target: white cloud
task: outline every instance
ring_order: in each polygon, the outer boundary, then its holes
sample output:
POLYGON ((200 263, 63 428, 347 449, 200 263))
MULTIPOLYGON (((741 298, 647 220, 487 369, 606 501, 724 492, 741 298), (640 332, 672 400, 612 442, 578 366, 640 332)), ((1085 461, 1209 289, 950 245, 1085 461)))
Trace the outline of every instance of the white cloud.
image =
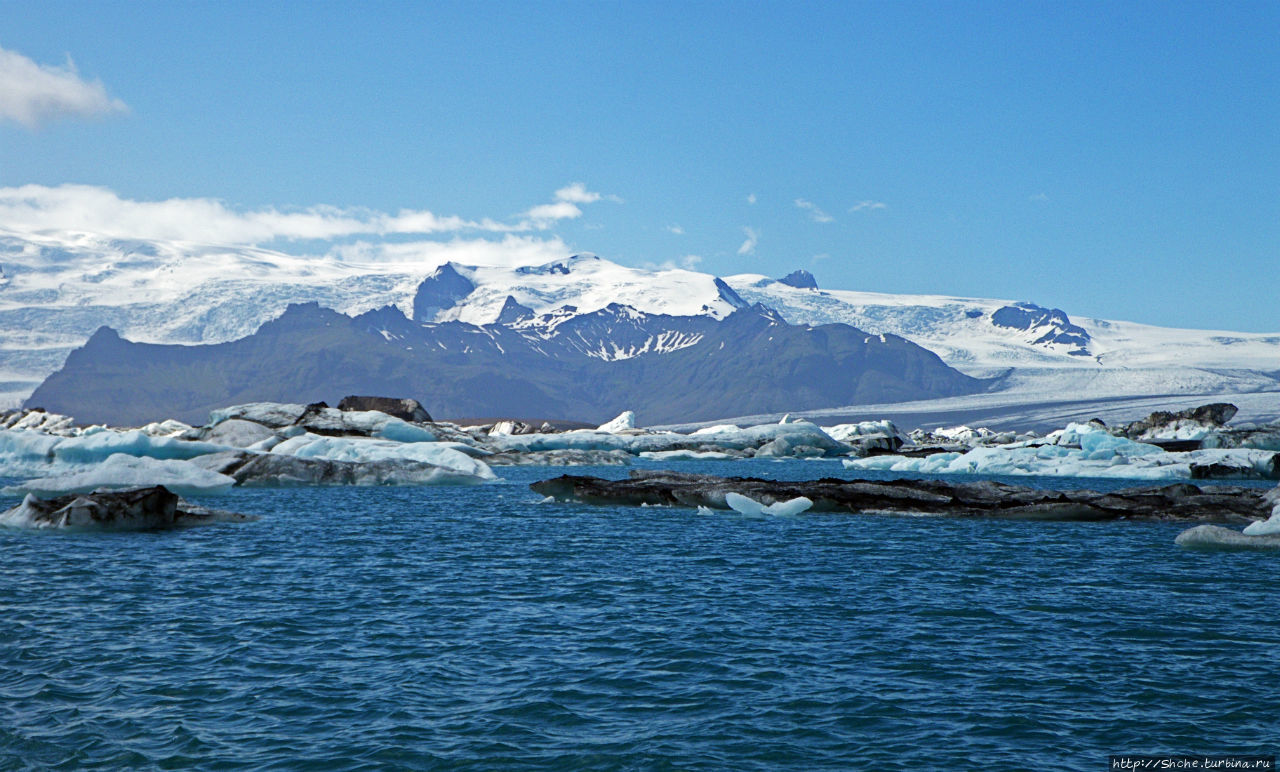
POLYGON ((509 267, 544 264, 567 258, 574 252, 558 237, 542 238, 526 235, 509 234, 498 240, 456 237, 446 241, 418 241, 395 243, 361 241, 333 246, 325 256, 350 264, 392 264, 403 263, 417 270, 451 261, 466 265, 509 267))
POLYGON ((685 232, 682 226, 676 224, 665 226, 666 231, 675 235, 684 235, 685 232))
POLYGON ((667 260, 661 263, 645 263, 643 267, 650 270, 680 270, 695 271, 698 265, 702 262, 703 258, 698 255, 691 254, 683 257, 678 260, 667 260))
POLYGON ((574 203, 567 201, 557 201, 557 202, 535 206, 526 211, 523 216, 532 221, 535 227, 547 227, 555 221, 565 219, 574 219, 582 215, 582 210, 574 203))
POLYGON ((737 251, 737 255, 754 255, 758 241, 758 234, 753 227, 745 227, 743 230, 746 238, 737 251))
POLYGON ((556 191, 555 196, 556 201, 587 204, 599 201, 603 196, 596 192, 588 191, 584 183, 578 182, 574 182, 567 186, 556 191))
POLYGON ((603 200, 611 201, 615 203, 623 203, 623 199, 616 195, 610 194, 602 194, 597 192, 589 191, 583 182, 574 182, 554 192, 555 201, 569 202, 579 204, 588 204, 603 200))
MULTIPOLYGON (((287 210, 272 207, 242 211, 212 198, 176 198, 159 201, 143 201, 124 198, 106 187, 68 184, 54 187, 35 185, 0 188, 0 228, 23 232, 79 231, 118 237, 230 244, 261 244, 278 240, 329 240, 365 236, 435 235, 465 232, 506 233, 545 230, 561 220, 580 217, 583 211, 573 202, 562 200, 533 207, 510 223, 490 219, 472 220, 452 215, 438 215, 430 211, 405 209, 391 214, 362 208, 343 208, 323 205, 287 210)), ((581 197, 593 195, 583 187, 571 186, 555 193, 581 197)))
POLYGON ((1048 202, 1049 198, 1046 193, 1040 192, 1030 196, 1029 199, 1030 201, 1039 202, 1048 202))
POLYGON ((12 121, 34 130, 47 121, 70 116, 92 116, 128 111, 125 103, 108 95, 102 83, 97 80, 89 81, 82 79, 70 57, 64 67, 41 65, 17 52, 0 48, 0 121, 12 121))
POLYGON ((830 259, 831 255, 828 253, 820 253, 812 256, 812 262, 816 263, 830 259))
POLYGON ((753 205, 757 203, 757 197, 755 193, 750 193, 746 198, 748 204, 753 205))
POLYGON ((535 228, 540 229, 548 228, 557 221, 577 218, 584 214, 578 204, 586 205, 602 200, 607 200, 622 204, 622 199, 614 195, 608 195, 588 190, 585 184, 580 182, 574 182, 554 192, 554 202, 535 206, 521 214, 526 221, 519 229, 535 228))
POLYGON ((882 202, 871 200, 864 200, 859 202, 849 209, 850 212, 869 211, 880 210, 887 209, 887 205, 882 202))
POLYGON ((0 188, 0 227, 21 231, 82 231, 118 237, 238 244, 257 244, 274 240, 331 239, 362 235, 431 234, 472 230, 499 232, 524 229, 521 224, 513 226, 487 221, 470 221, 454 216, 439 216, 427 210, 402 210, 393 215, 370 210, 317 206, 291 211, 268 208, 245 211, 234 210, 219 200, 207 198, 176 198, 160 201, 141 201, 123 198, 104 187, 70 184, 53 187, 34 185, 0 188))
POLYGON ((797 198, 795 201, 795 206, 801 209, 808 211, 811 219, 815 222, 822 223, 829 223, 834 221, 834 218, 821 209, 816 205, 808 200, 797 198))

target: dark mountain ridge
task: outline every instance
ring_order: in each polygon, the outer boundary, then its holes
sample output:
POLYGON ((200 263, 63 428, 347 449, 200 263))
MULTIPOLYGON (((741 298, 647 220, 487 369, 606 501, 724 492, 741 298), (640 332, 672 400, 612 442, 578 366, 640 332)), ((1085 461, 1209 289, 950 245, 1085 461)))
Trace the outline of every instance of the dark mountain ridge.
POLYGON ((212 408, 253 401, 334 402, 345 394, 389 394, 418 399, 436 417, 537 415, 600 422, 633 408, 646 424, 706 420, 741 415, 953 396, 982 390, 984 383, 948 367, 934 353, 893 335, 873 336, 846 324, 792 325, 764 305, 744 306, 718 322, 712 317, 647 314, 617 303, 586 314, 567 307, 532 318, 523 313, 508 315, 509 324, 427 323, 413 321, 391 306, 352 317, 309 303, 293 305, 252 335, 226 343, 193 346, 134 343, 103 327, 38 388, 26 404, 71 415, 84 423, 138 424, 169 417, 202 424, 212 408))

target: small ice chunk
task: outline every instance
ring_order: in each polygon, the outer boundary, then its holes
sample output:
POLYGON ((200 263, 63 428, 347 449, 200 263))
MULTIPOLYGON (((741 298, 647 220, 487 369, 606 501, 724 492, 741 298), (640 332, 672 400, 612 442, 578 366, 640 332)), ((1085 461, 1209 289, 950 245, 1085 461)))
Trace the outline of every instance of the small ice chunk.
POLYGON ((729 492, 725 494, 726 504, 732 509, 742 514, 751 515, 760 515, 764 513, 764 505, 757 501, 746 496, 733 492, 729 492))
POLYGON ((730 508, 742 514, 751 515, 759 515, 766 514, 770 515, 791 516, 796 515, 808 510, 813 506, 813 502, 806 497, 799 497, 783 502, 779 502, 769 505, 765 505, 749 497, 733 492, 725 493, 725 500, 730 508))
MULTIPOLYGON (((1254 522, 1242 530, 1244 534, 1253 536, 1270 535, 1280 535, 1280 501, 1277 501, 1272 510, 1270 517, 1266 520, 1254 522)), ((1264 497, 1269 501, 1275 501, 1280 497, 1280 486, 1268 492, 1264 497)))
POLYGON ((767 506, 763 509, 766 514, 782 516, 792 516, 800 514, 810 509, 813 505, 813 501, 806 497, 800 496, 784 502, 778 502, 767 506))

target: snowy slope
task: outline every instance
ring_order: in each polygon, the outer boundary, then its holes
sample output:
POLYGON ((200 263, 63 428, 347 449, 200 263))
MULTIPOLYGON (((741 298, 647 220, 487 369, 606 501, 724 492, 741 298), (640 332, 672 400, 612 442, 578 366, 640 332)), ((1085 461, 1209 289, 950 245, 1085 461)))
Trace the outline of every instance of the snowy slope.
POLYGON ((747 302, 762 302, 780 311, 789 321, 812 323, 845 322, 869 331, 899 334, 934 351, 951 365, 972 375, 991 376, 1006 368, 1068 368, 1088 370, 1130 368, 1182 368, 1280 370, 1280 333, 1263 334, 1164 328, 1130 322, 1071 317, 1069 321, 1089 333, 1088 357, 1069 354, 1076 346, 1051 343, 1035 344, 1046 328, 1027 331, 994 325, 991 317, 1001 308, 1014 306, 1016 301, 929 295, 900 295, 842 290, 810 290, 794 288, 758 274, 727 276, 726 280, 747 302))
POLYGON ((458 307, 440 312, 433 321, 462 321, 474 324, 495 322, 508 296, 539 314, 571 305, 580 312, 591 312, 615 303, 632 307, 648 313, 678 316, 708 315, 721 320, 735 309, 735 305, 721 297, 711 275, 680 269, 647 270, 626 267, 586 253, 540 266, 504 267, 454 267, 477 286, 458 307))
POLYGON ((808 324, 843 322, 874 334, 893 333, 923 345, 966 374, 993 379, 1002 399, 1026 402, 1174 394, 1248 393, 1280 390, 1280 335, 1169 329, 1134 323, 1073 317, 1061 311, 1006 300, 874 293, 797 287, 755 273, 718 278, 689 270, 628 268, 591 255, 550 254, 547 247, 497 243, 483 265, 448 263, 448 247, 428 255, 407 254, 398 262, 372 262, 293 256, 265 249, 172 242, 115 239, 86 234, 29 235, 0 230, 0 405, 18 403, 101 325, 109 325, 130 340, 158 343, 214 343, 245 337, 293 303, 313 301, 350 315, 390 306, 409 317, 431 276, 447 269, 466 285, 460 299, 420 305, 432 312, 420 321, 492 324, 506 308, 524 332, 605 360, 625 359, 648 351, 673 351, 696 344, 703 334, 698 324, 669 323, 655 333, 628 313, 723 318, 741 305, 759 302, 778 310, 788 322, 808 324))

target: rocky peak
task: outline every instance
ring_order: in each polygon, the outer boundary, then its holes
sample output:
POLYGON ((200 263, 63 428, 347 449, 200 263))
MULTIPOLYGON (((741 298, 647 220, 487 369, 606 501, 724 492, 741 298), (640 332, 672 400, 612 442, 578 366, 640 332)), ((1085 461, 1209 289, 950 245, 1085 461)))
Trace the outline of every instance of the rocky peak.
POLYGON ((475 287, 474 283, 459 272, 451 261, 440 266, 420 283, 413 301, 413 320, 421 322, 433 321, 439 312, 451 308, 474 291, 475 287))
POLYGON ((504 326, 511 325, 529 319, 533 318, 535 314, 532 308, 522 305, 513 296, 508 295, 495 323, 504 326))
POLYGON ((815 277, 808 271, 803 269, 799 269, 792 272, 778 281, 781 283, 796 288, 817 290, 818 288, 815 277))

